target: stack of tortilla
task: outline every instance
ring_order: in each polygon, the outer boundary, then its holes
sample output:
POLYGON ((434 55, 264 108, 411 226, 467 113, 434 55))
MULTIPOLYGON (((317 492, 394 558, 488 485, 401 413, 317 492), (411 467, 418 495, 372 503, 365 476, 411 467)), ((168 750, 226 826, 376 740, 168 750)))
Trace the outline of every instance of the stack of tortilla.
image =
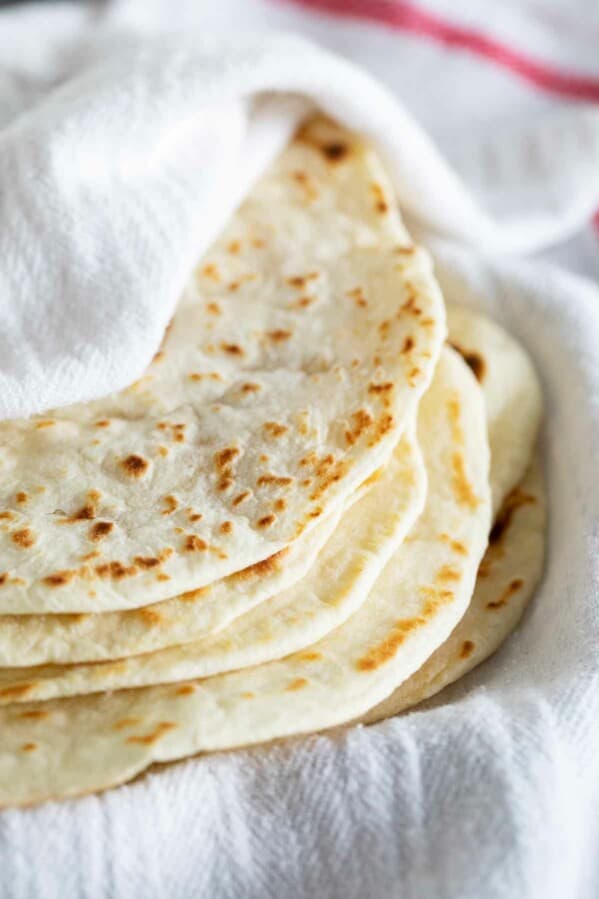
POLYGON ((119 394, 0 426, 0 807, 99 790, 128 780, 154 763, 392 715, 429 697, 486 658, 516 625, 541 573, 545 508, 541 472, 534 450, 541 411, 539 382, 523 349, 497 325, 460 307, 446 308, 427 252, 411 243, 381 161, 361 139, 318 117, 307 123, 249 196, 194 272, 158 352, 142 378, 119 394))

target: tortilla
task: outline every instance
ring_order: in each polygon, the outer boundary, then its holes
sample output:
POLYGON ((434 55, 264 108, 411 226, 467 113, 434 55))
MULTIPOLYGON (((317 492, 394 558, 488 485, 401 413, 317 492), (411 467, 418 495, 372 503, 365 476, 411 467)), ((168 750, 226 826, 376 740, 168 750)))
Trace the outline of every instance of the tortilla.
MULTIPOLYGON (((227 627, 201 641, 173 646, 154 652, 102 663, 59 665, 28 668, 0 668, 0 704, 75 695, 203 677, 262 663, 289 654, 314 642, 347 619, 365 600, 371 587, 422 511, 426 494, 426 477, 423 460, 413 435, 404 435, 389 462, 369 491, 347 512, 313 565, 296 585, 257 605, 254 610, 236 619, 227 627)), ((159 615, 154 608, 139 610, 138 614, 159 615)), ((154 626, 161 627, 162 623, 159 617, 154 626)))
POLYGON ((545 493, 540 460, 536 458, 522 482, 508 494, 495 521, 489 546, 481 564, 472 600, 465 614, 445 643, 437 649, 419 670, 406 681, 389 697, 362 718, 362 722, 370 724, 395 715, 433 696, 463 676, 494 653, 517 626, 542 574, 545 542, 545 493))
POLYGON ((443 302, 425 251, 413 246, 403 226, 385 174, 375 154, 356 137, 319 118, 303 130, 257 186, 201 262, 178 307, 162 347, 143 377, 129 388, 107 398, 0 425, 0 613, 98 612, 139 607, 196 589, 274 555, 342 505, 354 490, 388 458, 430 381, 445 332, 443 302))
POLYGON ((498 509, 506 495, 523 477, 530 463, 542 413, 542 395, 538 377, 529 356, 521 345, 507 332, 492 320, 457 304, 447 304, 449 339, 452 346, 459 351, 474 373, 482 388, 486 407, 491 451, 491 485, 494 511, 498 509))
POLYGON ((424 455, 430 489, 424 512, 408 540, 393 557, 358 613, 308 650, 274 662, 200 681, 46 702, 9 705, 0 710, 0 804, 21 804, 100 789, 127 780, 154 762, 171 760, 202 751, 235 747, 332 726, 353 719, 381 701, 414 672, 447 636, 461 617, 472 594, 476 572, 486 545, 491 508, 488 474, 489 457, 483 401, 476 382, 460 358, 447 349, 440 359, 433 386, 421 403, 418 437, 424 455))

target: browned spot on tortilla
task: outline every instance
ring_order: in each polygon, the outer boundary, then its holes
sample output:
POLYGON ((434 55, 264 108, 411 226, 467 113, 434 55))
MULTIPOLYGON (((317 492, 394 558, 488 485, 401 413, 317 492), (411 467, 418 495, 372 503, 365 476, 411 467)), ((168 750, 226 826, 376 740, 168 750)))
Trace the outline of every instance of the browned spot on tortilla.
POLYGON ((217 469, 222 471, 224 469, 240 455, 240 449, 236 447, 227 447, 214 454, 213 458, 217 469))
POLYGON ((183 552, 195 552, 208 550, 209 546, 208 543, 197 535, 193 534, 186 537, 183 548, 183 552))
POLYGON ((422 373, 420 367, 413 367, 408 373, 408 379, 410 387, 414 387, 418 378, 422 373))
POLYGON ((48 586, 55 587, 59 587, 67 585, 76 575, 76 571, 72 570, 61 570, 63 571, 58 571, 43 578, 43 582, 48 586))
POLYGON ((59 521, 60 524, 70 524, 95 519, 97 512, 97 505, 101 498, 100 492, 96 490, 89 490, 87 496, 87 502, 71 515, 59 521))
POLYGON ((461 659, 467 659, 472 653, 475 647, 475 643, 469 640, 465 640, 462 645, 459 654, 461 659))
POLYGON ((28 695, 38 686, 37 682, 28 682, 23 684, 18 684, 13 686, 0 689, 0 696, 2 699, 13 700, 18 700, 28 695))
POLYGON ((100 428, 104 428, 109 427, 111 423, 109 419, 102 419, 95 422, 95 427, 100 428))
POLYGON ((170 494, 163 497, 163 502, 165 507, 162 511, 161 514, 166 516, 172 514, 178 507, 178 502, 175 496, 170 494))
POLYGON ((505 498, 491 530, 488 542, 492 545, 499 543, 505 535, 511 524, 513 516, 517 509, 525 505, 535 504, 536 500, 535 497, 522 491, 518 486, 509 492, 505 498))
POLYGON ((236 507, 241 504, 248 499, 251 495, 251 491, 246 490, 236 496, 232 501, 232 506, 236 507))
POLYGON ((378 330, 382 340, 387 340, 391 324, 390 320, 383 320, 378 326, 378 330))
POLYGON ((21 750, 25 752, 30 752, 34 751, 38 748, 38 744, 34 742, 29 742, 22 744, 21 749, 21 750))
POLYGON ((185 437, 186 423, 169 423, 161 423, 157 426, 160 428, 166 428, 170 429, 171 433, 171 438, 176 442, 185 442, 185 437))
POLYGON ((404 341, 401 351, 402 354, 406 354, 410 352, 415 347, 415 342, 412 336, 407 336, 404 341))
POLYGON ((174 695, 178 696, 182 696, 191 695, 195 693, 196 689, 195 685, 191 684, 184 684, 174 689, 174 695))
POLYGON ((245 355, 245 352, 242 347, 235 343, 229 343, 224 341, 220 343, 220 348, 226 353, 232 356, 240 357, 245 355))
POLYGON ((318 652, 314 651, 307 651, 296 654, 297 659, 301 661, 316 661, 322 659, 322 654, 318 652))
POLYGON ((370 440, 367 446, 373 446, 380 442, 387 433, 395 427, 395 418, 390 414, 385 414, 377 421, 374 434, 370 440))
POLYGON ((484 358, 480 353, 466 349, 453 341, 448 341, 449 345, 460 354, 473 373, 478 382, 481 383, 484 379, 486 371, 486 364, 484 358))
POLYGON ((354 300, 357 306, 361 308, 365 308, 369 305, 364 295, 363 287, 358 286, 347 291, 346 294, 349 298, 354 300))
POLYGON ((14 518, 14 514, 10 511, 3 511, 1 512, 0 513, 0 520, 11 520, 14 518))
POLYGON ((321 145, 320 149, 327 160, 332 163, 338 163, 346 159, 350 152, 350 147, 347 143, 340 141, 333 141, 321 145))
POLYGON ((276 422, 268 421, 263 424, 263 428, 266 434, 271 437, 277 438, 283 436, 289 429, 287 426, 276 422))
POLYGON ((138 567, 134 565, 126 565, 119 561, 114 560, 96 566, 94 570, 100 578, 112 578, 116 580, 120 580, 125 578, 134 576, 139 573, 138 567))
POLYGON ((308 680, 304 678, 297 678, 292 681, 286 688, 287 691, 297 691, 303 688, 308 685, 308 680))
POLYGON ((508 602, 511 597, 521 589, 524 583, 522 579, 518 578, 511 581, 499 598, 495 601, 488 602, 486 606, 488 609, 495 610, 504 607, 508 602))
POLYGON ((384 214, 390 209, 382 186, 376 182, 372 182, 370 186, 371 192, 374 198, 375 210, 380 214, 384 214))
POLYGON ((54 426, 57 423, 53 420, 44 420, 37 422, 36 427, 38 429, 43 429, 54 426))
POLYGON ((446 543, 450 546, 453 551, 461 555, 467 555, 467 550, 466 546, 462 543, 454 539, 449 535, 445 533, 439 535, 439 539, 446 543))
POLYGON ((461 412, 459 400, 457 396, 453 396, 447 401, 448 416, 449 418, 453 441, 460 446, 464 446, 464 435, 460 419, 461 412))
POLYGON ((221 278, 220 273, 217 266, 213 263, 209 263, 204 265, 201 271, 201 273, 204 277, 212 280, 216 282, 220 282, 221 278))
POLYGON ((284 342, 290 339, 292 335, 292 331, 284 329, 279 328, 266 332, 266 337, 273 342, 277 343, 284 342))
POLYGON ((29 498, 28 494, 24 492, 20 491, 16 493, 16 502, 19 504, 25 504, 28 502, 29 498))
POLYGON ((233 478, 228 476, 224 476, 220 478, 217 484, 217 489, 223 492, 227 490, 232 487, 234 482, 233 478))
POLYGON ((208 302, 206 305, 206 309, 208 313, 212 314, 217 316, 222 314, 222 310, 220 306, 215 302, 208 302))
POLYGON ((163 457, 164 457, 168 456, 169 452, 168 448, 162 445, 159 445, 157 449, 158 453, 163 457))
POLYGON ((166 355, 164 351, 162 350, 158 350, 154 355, 152 359, 152 364, 157 364, 163 361, 166 355))
POLYGON ((422 309, 417 304, 416 294, 412 285, 406 285, 406 289, 409 294, 408 298, 401 306, 399 311, 398 318, 402 318, 402 313, 408 313, 416 317, 422 314, 422 309))
POLYGON ((436 581, 458 581, 461 579, 462 573, 460 569, 450 565, 443 565, 438 571, 436 575, 436 581))
POLYGON ((241 248, 241 244, 239 240, 233 240, 228 243, 226 248, 229 253, 234 255, 239 253, 241 248))
POLYGON ((380 467, 374 471, 371 475, 362 482, 359 489, 367 489, 378 481, 381 477, 384 471, 384 467, 380 467))
POLYGON ((386 638, 377 645, 372 648, 356 662, 356 668, 361 671, 373 671, 393 658, 410 633, 425 625, 434 615, 442 605, 452 601, 455 597, 453 592, 429 586, 420 588, 420 592, 424 600, 421 614, 407 619, 400 619, 394 623, 386 638))
MULTIPOLYGON (((80 613, 60 613, 60 619, 61 623, 65 623, 69 625, 78 623, 85 620, 89 617, 89 613, 80 613)), ((90 591, 90 594, 93 598, 96 595, 94 591, 90 591)))
POLYGON ((371 414, 366 409, 359 409, 351 415, 352 423, 352 427, 345 430, 345 437, 348 444, 353 445, 362 435, 367 430, 372 426, 374 420, 371 414))
POLYGON ((234 527, 233 522, 229 521, 225 521, 220 524, 219 529, 223 534, 232 534, 234 527))
POLYGON ((135 616, 141 619, 146 624, 150 626, 155 626, 164 623, 164 618, 159 611, 151 607, 143 607, 133 611, 135 616))
POLYGON ((240 388, 242 393, 251 393, 260 391, 262 389, 262 385, 252 382, 244 382, 240 388))
POLYGON ((267 514, 269 515, 264 516, 257 520, 256 525, 261 528, 265 529, 273 525, 276 520, 276 515, 272 514, 267 514))
POLYGON ((12 540, 19 548, 24 549, 31 547, 36 542, 36 538, 33 532, 28 528, 24 528, 13 532, 11 535, 12 540))
POLYGON ((321 498, 325 492, 326 492, 345 475, 351 466, 349 459, 339 459, 324 467, 322 461, 316 468, 316 474, 319 479, 315 489, 310 496, 311 500, 315 501, 321 498))
POLYGON ((131 454, 121 460, 120 464, 125 473, 130 477, 139 478, 145 473, 149 466, 149 462, 141 456, 137 454, 131 454))
POLYGON ((221 375, 217 372, 200 373, 198 372, 192 372, 187 375, 189 379, 195 382, 206 380, 222 381, 223 379, 221 375))
POLYGON ((457 451, 452 454, 452 486, 455 496, 459 503, 468 507, 473 510, 479 505, 480 501, 476 496, 471 485, 466 476, 464 459, 462 453, 457 451))
POLYGON ((113 726, 113 730, 121 730, 133 726, 140 723, 142 719, 139 717, 126 717, 116 722, 113 726))
POLYGON ((394 248, 394 252, 399 255, 411 255, 415 252, 416 248, 414 245, 398 245, 394 248))
POLYGON ((284 497, 280 497, 274 502, 273 506, 274 510, 280 512, 284 511, 287 506, 287 502, 284 497))
POLYGON ((319 276, 319 272, 312 272, 305 275, 301 275, 289 277, 286 280, 288 285, 298 288, 303 288, 308 283, 313 280, 317 279, 319 276))
POLYGON ((392 382, 386 382, 384 383, 371 383, 368 388, 368 393, 371 394, 377 395, 392 391, 394 386, 392 382))
POLYGON ((292 178, 302 189, 307 199, 311 201, 318 197, 318 191, 314 182, 308 173, 302 170, 296 170, 290 173, 292 178))
POLYGON ((259 476, 256 483, 258 487, 267 486, 285 487, 293 483, 294 478, 286 476, 278 476, 270 473, 259 476))
POLYGON ((143 569, 151 569, 157 567, 161 565, 161 559, 155 556, 141 556, 139 555, 134 557, 134 563, 143 569))
POLYGON ((127 738, 127 743, 135 743, 145 745, 151 745, 157 741, 169 731, 178 727, 179 725, 174 722, 168 721, 163 721, 158 723, 153 731, 146 735, 141 736, 137 735, 131 736, 127 738))
POLYGON ((34 710, 29 710, 19 714, 19 718, 27 720, 41 720, 45 719, 49 717, 51 713, 45 710, 39 709, 34 710))
POLYGON ((245 699, 251 699, 255 698, 255 694, 252 692, 247 691, 242 693, 241 692, 241 697, 245 699))

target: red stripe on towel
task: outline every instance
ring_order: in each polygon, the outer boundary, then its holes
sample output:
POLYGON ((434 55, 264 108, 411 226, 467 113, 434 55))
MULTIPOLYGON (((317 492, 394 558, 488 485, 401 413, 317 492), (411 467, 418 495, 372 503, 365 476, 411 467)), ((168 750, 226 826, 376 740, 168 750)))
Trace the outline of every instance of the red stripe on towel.
POLYGON ((451 23, 404 0, 279 0, 279 2, 290 2, 313 11, 372 21, 399 30, 431 39, 447 46, 460 48, 494 63, 541 89, 573 99, 599 102, 599 78, 574 74, 534 58, 476 30, 451 23))

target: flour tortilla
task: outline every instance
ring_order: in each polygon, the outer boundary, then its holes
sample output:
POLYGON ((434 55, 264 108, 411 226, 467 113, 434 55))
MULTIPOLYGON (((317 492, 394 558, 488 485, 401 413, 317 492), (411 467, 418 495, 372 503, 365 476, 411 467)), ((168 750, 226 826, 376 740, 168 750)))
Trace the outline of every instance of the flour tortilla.
POLYGON ((414 672, 447 637, 469 603, 479 562, 485 550, 491 509, 488 475, 489 454, 482 396, 471 373, 459 357, 444 350, 433 386, 422 402, 419 420, 419 439, 425 458, 430 490, 424 511, 410 538, 393 557, 362 608, 344 624, 308 650, 268 664, 195 682, 38 703, 12 704, 0 710, 0 804, 23 804, 100 789, 128 780, 154 762, 167 761, 202 751, 236 747, 340 724, 366 712, 414 672))
POLYGON ((162 348, 142 378, 128 389, 102 400, 0 425, 0 613, 101 612, 147 605, 205 585, 275 554, 336 509, 390 455, 431 378, 445 332, 443 302, 426 252, 413 246, 402 224, 386 175, 372 150, 340 128, 319 118, 303 131, 256 187, 202 262, 182 298, 162 348))
POLYGON ((489 439, 491 450, 491 485, 494 511, 498 509, 507 494, 523 477, 530 463, 542 413, 542 394, 537 374, 526 351, 510 334, 490 319, 456 304, 447 304, 449 342, 460 352, 471 367, 483 391, 489 429, 489 439))
MULTIPOLYGON (((203 590, 156 604, 146 609, 82 616, 60 615, 0 617, 0 666, 9 667, 110 660, 159 650, 166 647, 202 639, 209 633, 219 630, 261 602, 293 585, 310 569, 320 548, 329 537, 336 520, 330 515, 329 521, 304 534, 281 555, 209 586, 203 590)), ((537 376, 522 347, 495 323, 462 307, 449 306, 450 341, 461 349, 480 380, 486 407, 492 458, 492 487, 495 509, 507 491, 522 478, 531 455, 540 417, 541 399, 537 376)), ((14 679, 20 682, 31 680, 24 672, 16 672, 3 687, 8 688, 14 679)))
POLYGON ((308 646, 345 621, 365 600, 371 587, 422 511, 426 494, 426 475, 422 458, 413 435, 404 435, 389 462, 370 491, 347 512, 310 569, 296 585, 263 602, 219 632, 202 640, 120 660, 102 663, 26 668, 0 668, 0 704, 75 695, 204 677, 269 661, 308 646))
POLYGON ((437 649, 422 667, 385 700, 362 718, 362 723, 373 723, 395 715, 433 696, 463 676, 495 652, 517 626, 542 574, 545 542, 545 493, 540 459, 536 458, 520 485, 507 495, 491 533, 492 539, 480 567, 473 597, 465 614, 445 643, 437 649))

